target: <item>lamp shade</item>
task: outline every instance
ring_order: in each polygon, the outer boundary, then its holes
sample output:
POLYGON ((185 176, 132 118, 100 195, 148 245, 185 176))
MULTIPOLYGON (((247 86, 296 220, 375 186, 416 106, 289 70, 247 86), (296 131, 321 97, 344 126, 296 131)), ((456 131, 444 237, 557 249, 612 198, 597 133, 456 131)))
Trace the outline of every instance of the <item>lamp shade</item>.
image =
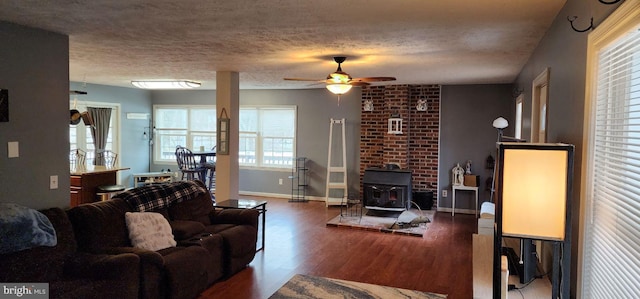
POLYGON ((502 235, 506 236, 554 241, 561 241, 565 239, 569 188, 571 179, 573 146, 556 144, 499 143, 502 173, 499 183, 499 199, 501 203, 502 235))
POLYGON ((349 91, 352 87, 353 86, 349 84, 339 83, 335 83, 331 84, 327 84, 326 87, 328 90, 335 94, 339 95, 344 94, 349 91))
POLYGON ((507 127, 508 127, 508 122, 505 118, 501 117, 499 117, 493 121, 493 127, 497 129, 503 129, 507 127))

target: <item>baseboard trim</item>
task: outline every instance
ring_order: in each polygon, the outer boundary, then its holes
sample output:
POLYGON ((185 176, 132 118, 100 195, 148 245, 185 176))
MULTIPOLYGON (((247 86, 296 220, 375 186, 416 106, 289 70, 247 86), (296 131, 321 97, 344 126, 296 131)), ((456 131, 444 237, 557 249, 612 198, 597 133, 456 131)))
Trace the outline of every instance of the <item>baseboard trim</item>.
MULTIPOLYGON (((283 194, 273 193, 259 192, 245 191, 241 191, 240 190, 239 195, 254 196, 269 197, 276 198, 289 199, 291 198, 291 194, 283 194)), ((322 197, 312 196, 308 196, 306 197, 308 201, 319 201, 324 202, 326 198, 322 197)))
MULTIPOLYGON (((455 211, 456 214, 468 214, 472 215, 476 212, 475 210, 467 209, 462 209, 456 208, 455 211)), ((451 213, 452 211, 452 209, 448 207, 437 207, 437 211, 440 212, 446 212, 451 213)))

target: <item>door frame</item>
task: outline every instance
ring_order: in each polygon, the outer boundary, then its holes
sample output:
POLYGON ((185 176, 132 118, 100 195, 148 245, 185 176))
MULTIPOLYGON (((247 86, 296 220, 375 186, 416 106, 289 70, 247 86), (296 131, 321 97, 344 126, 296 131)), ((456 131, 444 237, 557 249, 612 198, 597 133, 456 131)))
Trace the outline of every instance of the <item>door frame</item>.
POLYGON ((549 82, 550 70, 548 67, 534 79, 532 85, 532 105, 531 128, 531 142, 538 143, 546 142, 548 127, 548 117, 549 95, 549 82), (541 132, 540 127, 541 127, 540 122, 544 119, 544 137, 540 137, 541 132), (541 110, 543 103, 545 108, 542 115, 541 110))

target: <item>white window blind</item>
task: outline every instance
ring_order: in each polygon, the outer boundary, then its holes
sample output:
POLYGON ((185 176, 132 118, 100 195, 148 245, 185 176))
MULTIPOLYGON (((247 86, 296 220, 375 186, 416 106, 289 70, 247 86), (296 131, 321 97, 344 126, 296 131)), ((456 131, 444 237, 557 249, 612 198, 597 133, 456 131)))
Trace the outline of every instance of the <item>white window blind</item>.
POLYGON ((596 67, 587 71, 596 73, 591 79, 591 133, 587 143, 589 156, 587 158, 587 201, 584 231, 582 274, 582 298, 640 298, 640 30, 640 23, 636 18, 626 30, 608 30, 609 34, 617 35, 600 38, 605 42, 590 44, 591 58, 591 65, 596 67))
MULTIPOLYGON (((295 153, 296 106, 280 105, 276 106, 241 106, 238 119, 239 129, 239 164, 244 167, 277 168, 291 168, 295 153)), ((184 105, 180 106, 154 105, 155 130, 154 161, 159 163, 170 162, 175 162, 175 149, 178 144, 193 149, 198 149, 201 145, 208 150, 216 145, 216 110, 214 106, 196 106, 184 105)))

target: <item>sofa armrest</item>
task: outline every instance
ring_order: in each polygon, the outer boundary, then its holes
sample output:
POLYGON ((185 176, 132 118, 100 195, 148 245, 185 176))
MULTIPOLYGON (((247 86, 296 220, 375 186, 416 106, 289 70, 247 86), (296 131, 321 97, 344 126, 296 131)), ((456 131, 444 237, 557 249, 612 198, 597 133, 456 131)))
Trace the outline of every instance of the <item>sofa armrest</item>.
POLYGON ((65 262, 65 272, 69 275, 75 277, 102 279, 122 279, 123 275, 128 275, 129 279, 139 279, 139 268, 140 258, 136 255, 132 253, 126 253, 114 255, 81 253, 77 253, 65 262))
POLYGON ((210 213, 210 219, 212 224, 227 224, 246 225, 250 225, 257 228, 258 226, 258 221, 259 211, 255 209, 225 209, 223 210, 215 210, 210 213))

